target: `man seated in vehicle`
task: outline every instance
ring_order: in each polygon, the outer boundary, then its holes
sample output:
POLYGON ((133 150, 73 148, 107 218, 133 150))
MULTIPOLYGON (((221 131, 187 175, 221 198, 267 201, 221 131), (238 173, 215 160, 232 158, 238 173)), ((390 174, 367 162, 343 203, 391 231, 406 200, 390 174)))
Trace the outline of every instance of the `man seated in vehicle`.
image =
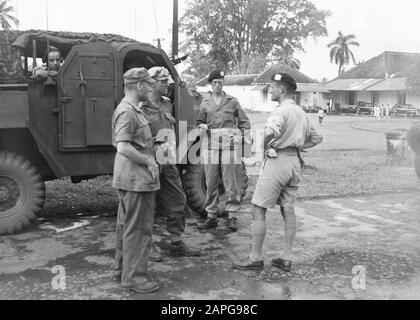
POLYGON ((33 74, 33 78, 40 80, 56 79, 62 62, 61 52, 55 47, 50 46, 48 50, 44 53, 43 59, 44 65, 41 66, 34 69, 33 74))

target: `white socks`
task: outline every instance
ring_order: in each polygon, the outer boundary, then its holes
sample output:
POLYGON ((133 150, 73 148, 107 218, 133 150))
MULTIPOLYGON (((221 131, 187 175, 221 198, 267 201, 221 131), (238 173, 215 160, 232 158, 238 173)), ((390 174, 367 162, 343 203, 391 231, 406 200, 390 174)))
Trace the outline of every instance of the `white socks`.
POLYGON ((253 221, 251 226, 251 230, 253 238, 253 244, 250 259, 254 262, 262 261, 263 260, 263 256, 262 251, 266 233, 267 226, 266 225, 266 221, 253 221))

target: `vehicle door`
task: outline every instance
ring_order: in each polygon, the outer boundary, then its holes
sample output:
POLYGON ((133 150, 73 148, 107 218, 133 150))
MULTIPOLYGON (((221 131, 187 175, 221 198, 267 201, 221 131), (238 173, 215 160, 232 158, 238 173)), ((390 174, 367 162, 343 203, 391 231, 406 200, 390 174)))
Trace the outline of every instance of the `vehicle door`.
POLYGON ((59 127, 60 141, 59 145, 61 151, 74 151, 108 149, 112 148, 112 136, 111 123, 113 113, 117 105, 118 91, 117 75, 119 71, 117 61, 118 57, 117 50, 105 43, 89 43, 73 47, 60 71, 59 78, 59 127))

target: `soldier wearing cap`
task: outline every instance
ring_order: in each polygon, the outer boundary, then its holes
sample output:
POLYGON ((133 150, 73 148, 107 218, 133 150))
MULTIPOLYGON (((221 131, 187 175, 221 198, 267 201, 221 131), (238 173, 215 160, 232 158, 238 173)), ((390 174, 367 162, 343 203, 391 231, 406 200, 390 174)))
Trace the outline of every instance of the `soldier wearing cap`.
POLYGON ((221 171, 223 184, 226 191, 226 211, 231 213, 231 218, 227 220, 227 227, 233 231, 237 231, 237 226, 235 214, 240 208, 240 203, 238 199, 238 187, 237 176, 238 168, 241 164, 241 159, 242 155, 238 151, 242 146, 243 139, 245 139, 245 143, 253 143, 250 134, 251 127, 249 119, 237 99, 225 93, 223 89, 225 74, 223 71, 213 71, 209 76, 208 81, 212 86, 213 91, 209 97, 203 100, 196 123, 208 144, 203 146, 201 151, 203 156, 206 177, 207 191, 206 204, 207 220, 202 224, 198 226, 199 229, 206 230, 216 228, 218 224, 217 217, 219 209, 219 179, 221 171))
POLYGON ((293 99, 297 86, 295 80, 287 74, 276 74, 272 77, 271 88, 272 101, 279 102, 279 105, 269 117, 265 126, 264 147, 266 157, 258 180, 253 199, 253 219, 252 226, 253 244, 250 256, 243 260, 233 263, 233 268, 241 270, 261 270, 264 266, 262 249, 266 233, 266 210, 272 208, 278 203, 285 223, 285 240, 283 256, 272 261, 272 266, 287 272, 291 271, 292 247, 296 232, 296 219, 294 209, 294 205, 301 180, 301 166, 298 155, 299 150, 307 149, 315 146, 322 142, 323 138, 316 130, 305 112, 297 105, 293 99))
POLYGON ((144 68, 134 68, 124 73, 125 97, 115 111, 112 119, 113 143, 117 150, 114 168, 113 187, 118 190, 119 204, 117 223, 117 233, 116 262, 117 276, 121 276, 121 282, 122 286, 139 293, 150 293, 159 290, 159 284, 151 280, 147 276, 148 263, 152 242, 152 231, 154 222, 155 200, 155 193, 160 187, 158 166, 154 158, 153 147, 153 139, 146 116, 140 108, 139 103, 146 100, 155 82, 149 75, 148 71, 144 68))
MULTIPOLYGON (((186 222, 185 212, 186 202, 186 196, 183 190, 179 171, 176 163, 176 138, 174 125, 176 120, 173 116, 173 106, 170 99, 167 98, 169 87, 174 82, 168 70, 162 67, 154 67, 149 70, 149 74, 156 82, 153 90, 147 101, 142 104, 142 108, 148 119, 155 147, 155 155, 160 168, 160 182, 161 188, 157 194, 157 200, 164 210, 167 215, 167 229, 171 238, 171 245, 170 250, 172 256, 184 256, 188 257, 200 255, 200 251, 187 246, 184 241, 184 237, 186 222)), ((153 254, 154 258, 157 262, 162 259, 156 250, 153 254)))

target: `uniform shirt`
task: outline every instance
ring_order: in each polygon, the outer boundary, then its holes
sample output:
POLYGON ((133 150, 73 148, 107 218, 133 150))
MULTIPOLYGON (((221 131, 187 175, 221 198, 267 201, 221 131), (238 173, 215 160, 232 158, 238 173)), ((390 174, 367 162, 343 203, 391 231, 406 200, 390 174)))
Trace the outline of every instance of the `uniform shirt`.
MULTIPOLYGON (((119 142, 128 142, 137 150, 144 155, 153 158, 153 139, 149 125, 145 115, 137 104, 125 98, 120 104, 114 112, 112 121, 113 139, 113 145, 116 147, 119 142)), ((114 166, 113 187, 120 190, 135 192, 152 192, 160 189, 159 179, 154 180, 152 174, 147 167, 138 164, 130 160, 117 152, 114 166)))
POLYGON ((172 115, 172 105, 171 100, 165 97, 162 97, 159 105, 155 105, 152 101, 148 101, 142 104, 141 109, 146 115, 148 121, 150 126, 154 142, 155 142, 159 132, 164 129, 168 129, 174 131, 175 118, 172 115))
POLYGON ((307 114, 291 99, 282 102, 273 112, 268 119, 266 125, 267 128, 271 128, 274 132, 274 139, 269 143, 269 147, 278 150, 289 148, 306 149, 314 146, 322 142, 323 137, 315 128, 312 124, 307 114))
POLYGON ((225 93, 221 104, 217 107, 212 95, 205 99, 203 101, 200 107, 200 111, 196 123, 197 126, 204 124, 208 125, 210 138, 209 145, 210 149, 230 149, 231 147, 230 140, 225 138, 231 136, 245 136, 250 135, 251 126, 250 121, 237 99, 225 93), (220 144, 219 137, 225 137, 220 144), (213 136, 210 134, 213 132, 213 136))

